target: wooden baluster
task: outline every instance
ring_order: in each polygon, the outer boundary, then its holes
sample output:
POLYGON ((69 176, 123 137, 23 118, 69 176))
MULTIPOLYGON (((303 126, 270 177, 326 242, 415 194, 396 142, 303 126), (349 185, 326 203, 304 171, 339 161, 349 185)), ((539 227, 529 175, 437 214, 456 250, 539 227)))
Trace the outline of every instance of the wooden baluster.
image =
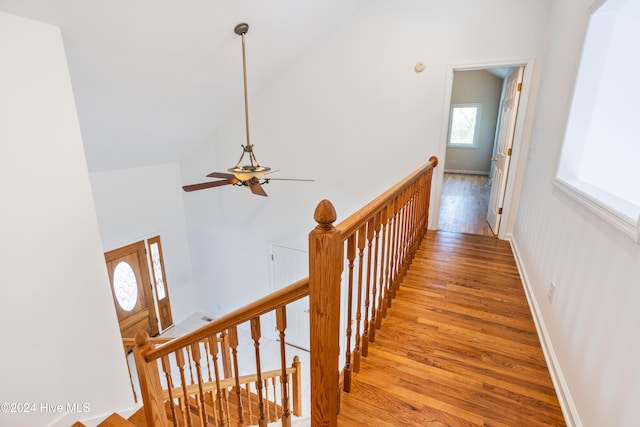
POLYGON ((411 249, 410 260, 412 261, 415 257, 416 252, 417 248, 418 236, 418 229, 417 225, 419 221, 417 215, 419 210, 418 203, 418 184, 417 180, 412 186, 411 203, 411 249))
POLYGON ((387 317, 387 311, 391 304, 391 266, 393 262, 393 252, 392 248, 393 244, 393 204, 391 201, 385 209, 386 225, 387 232, 386 243, 386 261, 384 265, 385 270, 384 274, 385 280, 385 300, 383 308, 383 317, 387 317))
POLYGON ((242 401, 242 391, 239 379, 239 370, 237 350, 238 344, 237 326, 233 326, 228 330, 227 341, 228 347, 229 347, 232 359, 233 375, 235 379, 235 384, 234 391, 235 391, 237 400, 238 426, 245 426, 244 413, 242 401))
POLYGON ((256 392, 258 399, 258 409, 259 407, 258 423, 260 427, 266 427, 267 423, 265 415, 265 408, 262 390, 263 386, 262 382, 262 378, 260 356, 259 341, 261 337, 260 324, 260 317, 256 317, 250 320, 251 328, 251 335, 254 342, 256 365, 256 373, 257 377, 256 386, 256 392))
POLYGON ((166 355, 161 357, 161 363, 167 384, 169 399, 170 410, 174 423, 178 423, 178 418, 176 412, 175 403, 173 393, 173 380, 171 374, 171 365, 170 360, 168 355, 166 355))
POLYGON ((181 386, 183 391, 183 396, 182 396, 184 407, 184 421, 188 427, 192 427, 192 422, 190 404, 185 375, 184 349, 180 349, 175 351, 176 363, 179 369, 181 382, 181 386))
MULTIPOLYGON (((228 336, 228 331, 223 331, 220 335, 221 353, 221 357, 223 368, 223 378, 227 379, 232 377, 232 371, 230 357, 230 350, 228 336)), ((227 416, 227 426, 230 422, 229 392, 228 388, 222 388, 223 396, 225 404, 225 408, 227 416)))
POLYGON ((372 290, 371 295, 371 315, 369 335, 369 342, 375 342, 376 331, 376 327, 378 323, 377 316, 377 303, 376 299, 377 293, 378 270, 379 250, 380 215, 376 214, 373 219, 374 233, 374 242, 373 273, 371 286, 372 290))
MULTIPOLYGON (((207 364, 208 382, 214 382, 215 378, 215 374, 212 374, 212 365, 211 361, 213 358, 212 354, 213 346, 217 346, 217 342, 209 339, 205 339, 203 342, 205 350, 206 362, 207 364), (214 343, 212 347, 212 342, 214 343)), ((218 425, 218 418, 217 413, 215 409, 215 403, 216 399, 215 394, 213 390, 208 390, 207 392, 209 397, 211 401, 211 404, 214 422, 215 425, 218 425)), ((206 402, 206 395, 205 397, 205 404, 206 402)))
POLYGON ((396 205, 395 224, 395 234, 394 251, 395 255, 394 258, 393 273, 392 294, 392 298, 395 299, 397 289, 400 265, 401 261, 401 242, 402 238, 401 234, 402 226, 402 210, 401 201, 398 196, 395 201, 396 205))
POLYGON ((191 353, 193 360, 195 364, 198 389, 197 404, 200 415, 201 421, 203 427, 208 427, 208 414, 207 416, 205 397, 203 386, 203 381, 201 367, 201 363, 200 342, 196 342, 191 345, 191 353))
POLYGON ((223 399, 220 382, 220 378, 218 362, 218 357, 219 351, 218 340, 216 336, 210 336, 208 338, 211 350, 214 370, 214 375, 216 386, 216 394, 215 405, 217 412, 217 422, 219 427, 225 427, 227 417, 226 416, 223 409, 222 399, 223 399))
POLYGON ((382 320, 383 316, 386 317, 386 296, 385 294, 386 290, 385 283, 386 279, 385 268, 387 261, 386 254, 387 232, 386 234, 387 220, 386 214, 387 212, 387 208, 386 206, 380 211, 381 239, 382 245, 380 253, 380 272, 378 306, 378 310, 376 318, 376 328, 380 329, 382 325, 382 320))
POLYGON ((349 237, 347 241, 348 278, 347 314, 346 335, 346 346, 343 390, 346 392, 351 392, 352 367, 351 357, 352 359, 351 349, 352 321, 353 289, 354 261, 356 253, 356 237, 355 234, 349 237))
POLYGON ((252 404, 251 401, 251 392, 249 383, 248 382, 245 386, 247 396, 247 400, 248 404, 247 403, 249 418, 249 424, 253 424, 252 404))
MULTIPOLYGON (((274 399, 273 400, 273 405, 274 421, 277 421, 278 419, 282 419, 282 414, 278 414, 277 393, 277 388, 276 383, 277 385, 276 377, 272 377, 271 380, 274 399)), ((284 420, 282 424, 284 425, 284 420)))
POLYGON ((360 370, 361 344, 361 319, 363 283, 364 251, 366 243, 366 225, 364 225, 357 231, 358 261, 358 284, 356 310, 356 332, 355 339, 354 358, 353 369, 357 374, 360 370))
POLYGON ((224 377, 222 377, 226 379, 232 377, 232 369, 230 357, 230 349, 228 335, 228 331, 222 331, 220 338, 222 348, 221 355, 223 367, 223 371, 224 377))
POLYGON ((209 340, 204 340, 203 343, 205 351, 205 355, 206 363, 207 368, 208 382, 212 382, 213 380, 212 376, 210 360, 211 350, 209 340))
POLYGON ((367 261, 366 284, 364 308, 364 313, 365 315, 363 327, 362 342, 362 346, 361 353, 362 357, 367 357, 368 353, 369 333, 369 309, 370 303, 371 281, 372 253, 374 230, 373 221, 369 220, 367 224, 367 261))
POLYGON ((337 426, 339 391, 339 370, 338 366, 340 331, 340 283, 344 260, 343 252, 344 248, 342 237, 332 224, 336 219, 336 211, 329 201, 322 200, 313 214, 318 226, 309 234, 309 267, 310 307, 311 349, 310 355, 311 363, 311 425, 316 426, 337 426))
POLYGON ((187 354, 187 360, 189 363, 188 362, 190 380, 190 384, 194 384, 193 370, 193 366, 191 362, 193 360, 192 356, 190 352, 191 351, 190 347, 186 347, 185 350, 187 354))
POLYGON ((136 344, 134 348, 134 358, 139 381, 141 395, 144 406, 144 411, 147 422, 159 427, 164 427, 168 426, 159 374, 156 361, 148 362, 144 359, 145 354, 154 349, 154 344, 149 341, 149 336, 146 331, 142 330, 136 334, 135 340, 136 344))
POLYGON ((398 259, 397 276, 395 285, 394 296, 397 291, 399 287, 403 275, 404 261, 404 252, 406 245, 406 216, 405 218, 406 211, 406 207, 404 203, 404 198, 402 193, 399 197, 399 233, 398 240, 399 244, 398 253, 398 259))
POLYGON ((270 423, 271 421, 270 408, 269 389, 268 378, 263 380, 264 397, 265 407, 265 413, 266 423, 270 423))
POLYGON ((302 416, 302 391, 301 364, 298 356, 294 356, 294 360, 292 364, 292 368, 295 368, 291 378, 292 402, 292 411, 295 416, 302 416))
POLYGON ((409 196, 408 191, 403 192, 404 200, 404 224, 403 237, 404 246, 403 244, 402 267, 401 278, 400 282, 405 278, 406 272, 408 268, 408 261, 411 238, 410 235, 410 200, 409 196))
POLYGON ((289 398, 287 367, 286 354, 285 331, 287 326, 286 317, 286 305, 275 309, 276 321, 276 327, 279 333, 280 349, 281 374, 280 378, 281 390, 281 404, 283 412, 282 415, 282 427, 290 427, 291 423, 290 403, 289 398))

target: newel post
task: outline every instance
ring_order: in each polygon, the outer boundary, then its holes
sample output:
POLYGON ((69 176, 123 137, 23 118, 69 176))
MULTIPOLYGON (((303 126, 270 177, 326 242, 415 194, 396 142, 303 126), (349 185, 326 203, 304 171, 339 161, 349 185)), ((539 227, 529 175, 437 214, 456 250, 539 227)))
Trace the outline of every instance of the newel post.
POLYGON ((327 200, 322 200, 317 207, 313 216, 318 225, 309 235, 309 266, 311 351, 310 356, 311 396, 311 423, 312 427, 337 426, 339 390, 339 368, 340 306, 340 281, 342 270, 343 246, 340 234, 333 225, 336 219, 336 213, 332 204, 327 200))
POLYGON ((146 353, 154 349, 154 344, 150 342, 148 333, 144 330, 141 330, 136 333, 135 339, 136 345, 133 350, 136 367, 147 425, 151 427, 168 427, 167 418, 159 375, 157 361, 147 362, 144 357, 146 353))

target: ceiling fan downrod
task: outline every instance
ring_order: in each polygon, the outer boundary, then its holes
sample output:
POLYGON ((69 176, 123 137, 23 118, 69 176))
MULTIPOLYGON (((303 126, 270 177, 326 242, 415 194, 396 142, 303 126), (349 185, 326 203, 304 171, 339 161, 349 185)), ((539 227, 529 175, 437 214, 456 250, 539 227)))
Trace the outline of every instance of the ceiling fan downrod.
POLYGON ((245 123, 246 141, 246 145, 242 145, 243 151, 239 160, 233 168, 229 168, 228 171, 234 174, 237 179, 243 182, 254 178, 258 180, 262 178, 266 172, 270 171, 270 167, 260 165, 253 151, 253 146, 250 142, 249 120, 248 109, 248 99, 247 82, 246 59, 245 36, 250 26, 246 23, 240 23, 234 28, 234 32, 242 38, 243 79, 244 99, 245 123), (248 153, 250 165, 240 165, 246 153, 248 153))

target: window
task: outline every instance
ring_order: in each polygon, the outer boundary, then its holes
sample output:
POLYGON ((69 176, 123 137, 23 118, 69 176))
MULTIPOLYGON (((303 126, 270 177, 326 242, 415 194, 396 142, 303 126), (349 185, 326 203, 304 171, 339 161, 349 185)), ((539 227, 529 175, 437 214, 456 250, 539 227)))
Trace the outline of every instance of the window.
POLYGON ((117 301, 123 310, 130 311, 134 309, 138 301, 138 285, 135 274, 130 264, 124 261, 122 261, 117 264, 113 274, 113 290, 117 301))
POLYGON ((638 220, 640 213, 640 169, 637 164, 640 157, 640 143, 637 123, 640 116, 640 81, 636 76, 640 63, 640 50, 630 48, 631 40, 640 40, 640 0, 608 0, 592 13, 586 35, 572 99, 555 186, 633 238, 638 241, 638 220))
POLYGON ((477 147, 482 104, 476 103, 472 104, 451 104, 448 146, 455 147, 462 147, 473 148, 477 147))

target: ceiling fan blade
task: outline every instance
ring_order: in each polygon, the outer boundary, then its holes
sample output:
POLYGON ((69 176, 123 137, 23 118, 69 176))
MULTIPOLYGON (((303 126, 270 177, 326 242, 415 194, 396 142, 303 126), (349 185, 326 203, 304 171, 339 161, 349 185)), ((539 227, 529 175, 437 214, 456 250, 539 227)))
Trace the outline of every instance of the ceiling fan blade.
POLYGON ((296 179, 278 178, 265 178, 269 181, 273 180, 292 181, 300 181, 311 182, 315 182, 315 180, 311 179, 296 179))
POLYGON ((220 172, 213 172, 209 174, 208 173, 207 177, 221 178, 228 179, 235 179, 235 176, 232 174, 220 172))
POLYGON ((215 181, 202 183, 183 186, 183 191, 188 192, 205 189, 215 187, 226 185, 235 183, 231 180, 218 180, 220 181, 215 181))
POLYGON ((252 180, 248 180, 248 184, 252 193, 258 195, 266 197, 267 195, 266 193, 259 182, 252 180))

